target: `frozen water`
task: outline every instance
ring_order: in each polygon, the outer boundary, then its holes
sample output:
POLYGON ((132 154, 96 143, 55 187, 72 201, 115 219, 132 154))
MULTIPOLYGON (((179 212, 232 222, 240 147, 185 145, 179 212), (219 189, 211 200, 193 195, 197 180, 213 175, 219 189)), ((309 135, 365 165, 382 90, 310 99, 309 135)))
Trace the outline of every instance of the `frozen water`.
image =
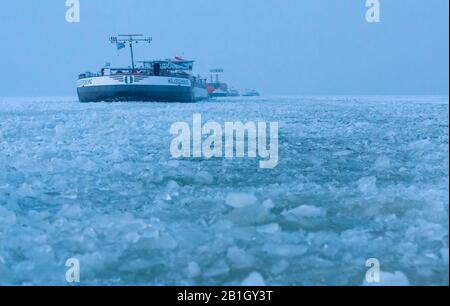
POLYGON ((0 284, 65 284, 66 262, 70 257, 80 259, 83 284, 218 285, 264 284, 271 285, 361 285, 367 271, 366 260, 374 257, 380 261, 384 282, 416 285, 429 284, 448 284, 449 222, 448 97, 320 97, 300 98, 277 97, 273 98, 236 99, 192 104, 146 104, 140 103, 80 104, 70 99, 0 99, 0 284), (278 167, 272 170, 260 170, 257 159, 173 159, 170 155, 170 124, 180 121, 191 122, 193 113, 201 113, 204 121, 277 121, 280 125, 280 159, 278 167))
POLYGON ((188 277, 193 278, 200 276, 201 272, 201 269, 199 265, 195 262, 190 262, 187 269, 187 273, 188 277))
POLYGON ((238 269, 248 268, 252 268, 255 263, 255 259, 252 255, 248 254, 243 250, 236 247, 232 247, 230 248, 229 248, 227 253, 227 257, 231 264, 235 266, 238 269))
POLYGON ((220 261, 216 263, 211 267, 204 273, 204 277, 209 278, 219 277, 227 275, 230 271, 230 269, 228 265, 224 260, 220 260, 220 261))
POLYGON ((264 279, 261 274, 257 272, 253 272, 243 281, 242 286, 266 286, 264 279))
POLYGON ((4 207, 0 206, 0 227, 6 227, 6 226, 14 224, 16 221, 16 217, 15 213, 7 210, 6 207, 4 207))
POLYGON ((326 209, 319 207, 312 206, 308 205, 303 205, 288 211, 286 211, 281 214, 287 217, 287 218, 291 217, 302 218, 306 218, 325 217, 326 215, 326 209))
POLYGON ((204 185, 209 185, 213 184, 214 180, 213 176, 207 172, 206 171, 202 171, 197 174, 195 178, 196 183, 204 185))
POLYGON ((385 272, 381 271, 380 276, 380 282, 378 283, 368 283, 366 280, 363 285, 366 286, 410 286, 410 283, 407 277, 404 273, 397 271, 393 273, 385 272))
POLYGON ((240 208, 248 206, 251 206, 257 203, 257 199, 253 194, 239 193, 229 193, 226 199, 226 203, 230 206, 234 207, 235 208, 240 208))
POLYGON ((270 224, 264 225, 257 228, 257 231, 260 233, 273 234, 278 232, 282 229, 281 228, 278 224, 274 223, 272 223, 270 224))

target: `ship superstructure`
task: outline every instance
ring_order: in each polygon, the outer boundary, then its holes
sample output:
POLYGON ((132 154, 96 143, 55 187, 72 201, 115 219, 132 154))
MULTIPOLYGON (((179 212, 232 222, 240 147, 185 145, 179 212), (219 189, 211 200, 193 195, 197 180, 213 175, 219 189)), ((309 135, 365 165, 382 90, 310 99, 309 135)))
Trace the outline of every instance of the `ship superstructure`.
POLYGON ((218 68, 220 69, 211 69, 210 72, 210 79, 208 84, 208 92, 209 96, 214 97, 228 97, 230 94, 229 87, 228 89, 228 84, 223 82, 220 80, 220 76, 224 73, 224 69, 218 68))

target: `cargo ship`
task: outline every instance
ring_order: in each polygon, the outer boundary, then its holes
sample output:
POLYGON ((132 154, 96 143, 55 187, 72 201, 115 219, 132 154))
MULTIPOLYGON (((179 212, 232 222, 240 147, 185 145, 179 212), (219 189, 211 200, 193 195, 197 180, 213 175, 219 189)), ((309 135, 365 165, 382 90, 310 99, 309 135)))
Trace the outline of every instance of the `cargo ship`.
POLYGON ((230 96, 230 90, 229 92, 228 84, 221 81, 220 79, 220 75, 224 73, 224 69, 211 69, 210 72, 211 73, 209 83, 207 84, 208 92, 209 96, 213 98, 222 97, 226 97, 230 96))
POLYGON ((87 72, 79 75, 77 85, 77 91, 80 102, 128 102, 132 101, 141 102, 175 102, 190 103, 200 101, 208 98, 207 80, 193 75, 194 61, 187 60, 177 57, 173 59, 162 60, 142 61, 135 64, 133 45, 139 43, 151 43, 152 38, 143 38, 143 34, 128 34, 110 38, 111 43, 116 44, 118 50, 125 48, 128 43, 131 55, 131 67, 123 68, 120 67, 114 68, 109 64, 105 65, 100 72, 96 73, 87 72))

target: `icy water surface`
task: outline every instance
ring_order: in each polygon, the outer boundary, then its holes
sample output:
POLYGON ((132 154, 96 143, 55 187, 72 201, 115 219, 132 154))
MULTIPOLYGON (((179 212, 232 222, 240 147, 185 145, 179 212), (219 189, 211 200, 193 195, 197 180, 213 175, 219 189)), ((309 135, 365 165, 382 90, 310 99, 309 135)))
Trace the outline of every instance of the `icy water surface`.
POLYGON ((367 258, 378 258, 386 278, 415 285, 448 284, 449 253, 448 230, 449 222, 448 97, 280 98, 237 99, 193 104, 82 104, 66 99, 0 99, 0 284, 65 284, 66 260, 72 258, 80 259, 82 284, 219 285, 250 283, 273 285, 362 285, 365 278, 367 258), (195 159, 173 160, 170 155, 170 125, 177 121, 192 121, 192 113, 201 113, 205 121, 278 121, 280 125, 280 164, 273 170, 259 170, 257 160, 195 159))

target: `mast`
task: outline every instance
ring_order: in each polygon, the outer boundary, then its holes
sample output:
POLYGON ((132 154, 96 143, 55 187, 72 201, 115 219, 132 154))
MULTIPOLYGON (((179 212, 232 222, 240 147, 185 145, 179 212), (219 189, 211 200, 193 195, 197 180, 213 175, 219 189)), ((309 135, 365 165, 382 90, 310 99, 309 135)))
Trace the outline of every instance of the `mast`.
POLYGON ((133 45, 138 43, 141 42, 146 42, 150 44, 152 42, 152 38, 151 37, 145 38, 140 38, 144 36, 143 34, 121 34, 123 35, 119 35, 116 37, 111 37, 110 40, 111 43, 115 43, 120 49, 119 44, 124 44, 129 43, 130 50, 131 56, 132 71, 136 70, 135 69, 135 65, 134 52, 133 45))

